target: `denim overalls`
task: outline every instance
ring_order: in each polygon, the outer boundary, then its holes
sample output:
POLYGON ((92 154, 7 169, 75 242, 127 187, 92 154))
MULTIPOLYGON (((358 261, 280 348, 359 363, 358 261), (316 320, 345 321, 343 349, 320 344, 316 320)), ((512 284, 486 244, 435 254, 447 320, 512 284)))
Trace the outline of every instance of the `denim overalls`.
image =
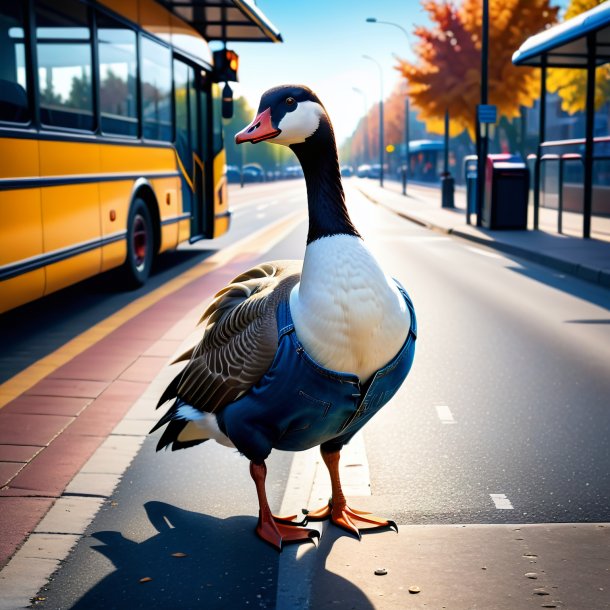
POLYGON ((326 450, 339 450, 384 405, 393 397, 408 374, 413 362, 417 329, 415 313, 411 300, 402 286, 397 282, 398 287, 405 300, 411 315, 411 324, 407 339, 396 356, 363 386, 356 375, 329 370, 316 363, 306 352, 296 336, 288 301, 281 302, 277 311, 279 334, 277 351, 271 367, 251 391, 218 414, 218 423, 221 429, 248 459, 260 462, 268 456, 272 448, 289 451, 299 451, 323 444, 326 450))

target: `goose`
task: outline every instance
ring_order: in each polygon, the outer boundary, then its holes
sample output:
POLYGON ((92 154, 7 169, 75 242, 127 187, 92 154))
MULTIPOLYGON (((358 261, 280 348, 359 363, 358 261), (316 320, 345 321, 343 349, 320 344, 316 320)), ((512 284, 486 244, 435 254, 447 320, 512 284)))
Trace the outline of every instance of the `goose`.
POLYGON ((309 222, 304 261, 270 261, 243 272, 217 294, 202 315, 203 336, 198 344, 175 361, 187 363, 165 389, 157 406, 173 401, 151 432, 165 426, 156 450, 170 447, 174 450, 188 448, 210 439, 236 449, 250 461, 250 474, 254 482, 259 504, 257 535, 281 551, 283 543, 306 541, 320 537, 316 529, 306 527, 309 521, 328 520, 358 537, 363 530, 375 528, 397 529, 395 522, 349 507, 342 489, 338 470, 341 449, 397 391, 412 367, 417 332, 414 306, 403 286, 384 272, 350 219, 342 186, 334 133, 329 116, 316 94, 304 85, 284 85, 264 92, 255 119, 235 136, 236 144, 269 142, 290 147, 302 166, 306 182, 309 222), (330 476, 332 496, 327 505, 309 512, 298 522, 295 515, 284 518, 271 514, 265 490, 266 460, 272 449, 299 451, 318 446, 330 476))

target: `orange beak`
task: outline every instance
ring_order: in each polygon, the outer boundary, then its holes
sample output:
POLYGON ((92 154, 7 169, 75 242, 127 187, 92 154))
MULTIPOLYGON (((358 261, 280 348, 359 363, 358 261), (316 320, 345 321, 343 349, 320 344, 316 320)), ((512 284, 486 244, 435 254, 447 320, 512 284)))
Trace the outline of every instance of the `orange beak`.
POLYGON ((235 135, 235 141, 237 145, 246 142, 256 143, 276 137, 282 131, 273 127, 271 120, 271 109, 268 108, 257 115, 249 125, 235 135))

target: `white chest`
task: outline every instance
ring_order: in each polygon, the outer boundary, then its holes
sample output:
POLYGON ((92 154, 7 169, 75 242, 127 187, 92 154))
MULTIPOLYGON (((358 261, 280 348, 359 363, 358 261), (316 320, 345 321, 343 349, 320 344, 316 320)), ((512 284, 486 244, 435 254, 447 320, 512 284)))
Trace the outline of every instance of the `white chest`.
POLYGON ((301 280, 291 293, 290 304, 297 336, 309 354, 324 367, 339 371, 353 373, 364 381, 393 358, 406 340, 410 324, 410 315, 405 302, 393 281, 387 277, 360 238, 346 235, 337 235, 316 240, 307 246, 301 280))

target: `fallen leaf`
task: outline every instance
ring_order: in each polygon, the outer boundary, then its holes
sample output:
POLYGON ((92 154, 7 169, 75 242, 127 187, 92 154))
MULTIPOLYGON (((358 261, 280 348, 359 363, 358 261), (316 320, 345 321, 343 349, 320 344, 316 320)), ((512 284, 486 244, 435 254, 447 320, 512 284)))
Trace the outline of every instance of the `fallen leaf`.
POLYGON ((179 558, 187 557, 187 554, 186 554, 182 552, 176 552, 171 554, 172 557, 179 558))
POLYGON ((146 583, 152 581, 152 578, 150 577, 144 577, 139 580, 140 583, 146 583))
POLYGON ((422 590, 417 586, 410 586, 409 589, 408 588, 410 594, 416 594, 420 592, 422 590))

